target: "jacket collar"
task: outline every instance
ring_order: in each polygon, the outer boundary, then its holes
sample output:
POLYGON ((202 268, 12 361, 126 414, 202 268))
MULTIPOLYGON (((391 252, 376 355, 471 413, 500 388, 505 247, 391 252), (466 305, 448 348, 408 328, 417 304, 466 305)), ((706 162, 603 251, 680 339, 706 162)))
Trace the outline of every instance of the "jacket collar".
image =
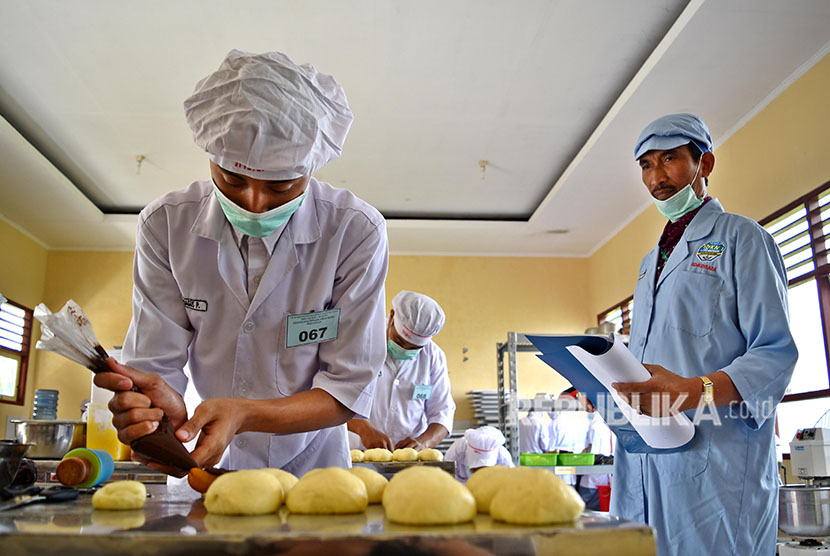
MULTIPOLYGON (((677 245, 669 257, 655 285, 659 287, 669 274, 681 265, 689 253, 689 243, 700 239, 710 234, 719 216, 725 212, 718 199, 714 198, 702 206, 698 213, 688 225, 677 245)), ((654 255, 659 252, 659 244, 653 251, 654 255)), ((653 264, 656 265, 656 255, 653 260, 653 264)))
POLYGON ((704 205, 696 216, 689 224, 682 239, 688 242, 698 240, 708 235, 712 230, 719 216, 725 212, 723 207, 720 203, 717 198, 712 198, 712 200, 704 205))

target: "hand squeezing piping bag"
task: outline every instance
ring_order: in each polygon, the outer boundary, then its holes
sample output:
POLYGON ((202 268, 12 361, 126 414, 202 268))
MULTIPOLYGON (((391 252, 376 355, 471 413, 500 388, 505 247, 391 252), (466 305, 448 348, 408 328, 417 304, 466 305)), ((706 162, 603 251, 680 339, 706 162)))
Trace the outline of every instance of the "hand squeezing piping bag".
MULTIPOLYGON (((78 305, 70 299, 58 313, 53 313, 43 304, 39 304, 34 311, 35 318, 41 322, 41 338, 36 344, 37 349, 55 352, 90 369, 93 373, 112 372, 107 363, 108 354, 98 341, 89 320, 78 305)), ((131 449, 138 454, 154 462, 178 469, 184 475, 198 465, 184 446, 176 437, 168 418, 165 414, 155 431, 132 442, 131 449)), ((130 391, 141 392, 134 384, 130 391)))

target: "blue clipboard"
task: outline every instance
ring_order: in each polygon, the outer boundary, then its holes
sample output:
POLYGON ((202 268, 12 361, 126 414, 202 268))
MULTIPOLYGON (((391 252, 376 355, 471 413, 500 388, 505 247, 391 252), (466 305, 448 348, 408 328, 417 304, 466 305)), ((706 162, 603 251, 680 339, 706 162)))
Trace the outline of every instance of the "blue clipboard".
POLYGON ((542 336, 526 335, 527 339, 543 353, 536 356, 569 381, 576 390, 586 395, 606 423, 616 423, 609 426, 616 435, 618 443, 629 453, 644 453, 667 454, 685 451, 692 443, 693 439, 681 446, 669 449, 660 449, 649 446, 625 418, 622 412, 608 391, 566 348, 570 346, 578 346, 593 355, 600 355, 611 349, 612 343, 608 337, 591 335, 557 336, 542 336), (598 403, 601 394, 606 403, 598 403), (626 424, 619 424, 622 420, 626 424))

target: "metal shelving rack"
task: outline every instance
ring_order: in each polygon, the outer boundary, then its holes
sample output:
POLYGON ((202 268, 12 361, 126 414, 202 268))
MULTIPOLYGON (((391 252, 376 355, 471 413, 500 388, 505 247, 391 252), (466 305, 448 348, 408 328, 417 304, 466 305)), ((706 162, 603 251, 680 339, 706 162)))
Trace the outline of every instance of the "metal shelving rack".
POLYGON ((518 403, 517 384, 517 362, 516 353, 521 352, 539 352, 529 341, 524 333, 508 332, 506 342, 497 344, 497 366, 499 421, 499 426, 507 441, 507 447, 515 464, 518 465, 519 461, 518 403), (508 385, 505 384, 505 352, 507 356, 507 369, 508 385))

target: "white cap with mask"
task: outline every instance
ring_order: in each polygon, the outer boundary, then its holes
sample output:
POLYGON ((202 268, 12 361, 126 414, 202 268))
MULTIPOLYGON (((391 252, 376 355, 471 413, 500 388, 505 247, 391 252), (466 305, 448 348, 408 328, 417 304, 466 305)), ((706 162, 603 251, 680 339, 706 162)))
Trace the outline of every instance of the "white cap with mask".
POLYGON ((416 346, 425 346, 441 329, 445 321, 445 316, 443 311, 436 301, 425 295, 409 291, 401 291, 393 299, 392 303, 394 311, 394 326, 399 335, 407 342, 416 346))
POLYGON ((488 426, 484 426, 476 429, 468 429, 465 433, 464 437, 467 444, 465 451, 466 461, 467 467, 471 469, 492 466, 497 463, 499 454, 499 448, 505 444, 505 438, 499 430, 493 427, 488 426))
POLYGON ((254 54, 232 49, 217 70, 197 83, 194 93, 184 103, 186 118, 197 144, 210 154, 211 160, 225 170, 263 180, 289 180, 308 175, 340 156, 345 139, 353 119, 344 91, 333 77, 320 73, 310 65, 297 65, 287 55, 277 52, 254 54))

